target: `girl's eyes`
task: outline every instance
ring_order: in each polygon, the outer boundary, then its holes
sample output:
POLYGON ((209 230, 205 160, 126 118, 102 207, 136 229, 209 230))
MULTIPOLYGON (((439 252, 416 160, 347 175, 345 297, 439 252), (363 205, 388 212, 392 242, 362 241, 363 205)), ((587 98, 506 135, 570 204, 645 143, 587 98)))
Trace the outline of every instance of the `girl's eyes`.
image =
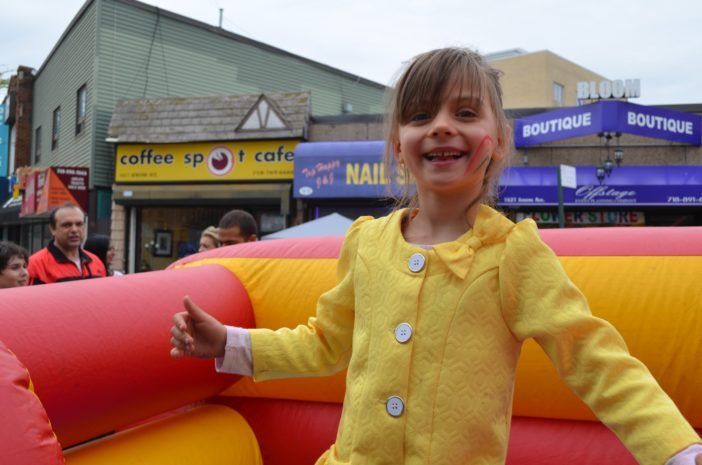
MULTIPOLYGON (((427 112, 419 112, 412 115, 409 122, 425 122, 432 119, 433 116, 427 112)), ((461 109, 454 114, 459 118, 474 118, 478 116, 477 112, 469 108, 461 109)))
POLYGON ((469 118, 476 117, 477 113, 474 111, 470 109, 461 109, 456 113, 458 117, 465 118, 469 118))
POLYGON ((410 121, 415 122, 419 122, 428 120, 432 117, 426 112, 419 112, 415 114, 410 118, 410 121))

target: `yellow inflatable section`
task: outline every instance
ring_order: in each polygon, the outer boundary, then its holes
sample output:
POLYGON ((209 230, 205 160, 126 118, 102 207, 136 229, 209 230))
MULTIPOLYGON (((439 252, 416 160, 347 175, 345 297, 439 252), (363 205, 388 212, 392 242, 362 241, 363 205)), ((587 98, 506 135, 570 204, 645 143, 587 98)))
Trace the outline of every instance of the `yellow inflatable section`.
MULTIPOLYGON (((619 255, 608 256, 595 252, 555 249, 567 273, 588 298, 593 313, 609 321, 622 333, 632 354, 643 361, 693 426, 702 428, 702 403, 694 401, 697 393, 702 392, 702 377, 693 369, 702 354, 702 338, 689 336, 702 333, 690 330, 693 325, 700 325, 702 308, 702 255, 675 255, 659 251, 657 256, 643 255, 641 250, 654 250, 654 244, 645 244, 628 255, 626 250, 618 251, 619 255)), ((239 257, 211 259, 230 270, 241 280, 251 299, 257 327, 276 328, 304 324, 314 313, 318 296, 336 284, 335 266, 337 261, 332 258, 256 258, 239 257)), ((524 346, 518 367, 513 415, 559 419, 594 420, 594 415, 569 389, 559 378, 550 361, 532 340, 524 346)), ((330 378, 277 380, 256 384, 246 377, 225 391, 223 395, 342 402, 344 391, 344 372, 330 378)), ((198 266, 211 262, 203 259, 185 266, 198 266)))
POLYGON ((112 435, 84 446, 79 446, 63 451, 67 465, 135 465, 154 464, 221 465, 261 465, 262 461, 257 441, 252 430, 240 414, 227 407, 215 405, 205 405, 181 414, 175 415, 112 435))

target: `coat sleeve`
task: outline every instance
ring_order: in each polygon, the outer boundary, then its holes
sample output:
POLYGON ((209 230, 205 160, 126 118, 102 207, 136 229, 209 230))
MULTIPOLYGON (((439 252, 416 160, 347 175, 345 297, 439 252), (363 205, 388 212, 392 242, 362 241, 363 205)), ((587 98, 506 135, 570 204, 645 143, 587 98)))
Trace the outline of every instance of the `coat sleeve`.
POLYGON ((292 329, 282 328, 275 331, 268 329, 250 329, 253 364, 253 376, 256 381, 295 376, 322 376, 332 374, 343 369, 347 366, 351 356, 354 321, 354 274, 359 238, 363 225, 371 217, 361 217, 354 222, 348 232, 342 247, 337 267, 338 285, 319 297, 317 304, 316 316, 309 318, 308 323, 292 329))
POLYGON ((48 279, 46 275, 45 270, 41 263, 41 259, 40 259, 38 254, 33 254, 35 255, 30 256, 29 261, 27 268, 28 273, 29 277, 29 285, 39 285, 47 283, 48 279))
POLYGON ((554 364, 560 376, 570 387, 619 438, 642 465, 662 465, 675 453, 701 440, 643 364, 630 355, 622 337, 611 324, 591 314, 586 298, 569 279, 554 252, 540 240, 534 221, 527 220, 517 224, 508 235, 503 255, 500 261, 500 290, 505 320, 517 339, 534 338, 554 364))

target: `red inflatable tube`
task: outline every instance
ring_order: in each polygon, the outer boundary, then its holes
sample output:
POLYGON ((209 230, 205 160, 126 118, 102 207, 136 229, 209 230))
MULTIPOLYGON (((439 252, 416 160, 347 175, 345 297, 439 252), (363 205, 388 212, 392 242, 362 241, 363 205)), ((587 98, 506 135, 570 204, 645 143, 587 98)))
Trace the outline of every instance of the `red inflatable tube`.
POLYGON ((248 295, 239 281, 230 271, 218 265, 208 265, 196 268, 146 273, 136 275, 4 290, 0 304, 0 338, 27 368, 60 442, 66 447, 118 429, 133 422, 215 395, 235 381, 237 377, 220 375, 215 372, 212 361, 191 359, 172 360, 169 355, 172 314, 183 309, 182 298, 186 295, 221 321, 245 327, 255 325, 248 295))
MULTIPOLYGON (((273 399, 217 397, 212 402, 230 406, 239 412, 247 421, 257 437, 264 463, 268 465, 310 465, 334 442, 342 408, 341 404, 273 399)), ((582 465, 636 465, 636 461, 615 435, 600 422, 513 417, 506 465, 560 465, 571 463, 582 465)))
POLYGON ((34 393, 29 390, 30 380, 27 370, 15 356, 0 341, 0 436, 4 444, 12 444, 12 449, 0 451, 3 463, 18 465, 56 465, 64 463, 61 448, 53 432, 46 413, 39 400, 34 393))
POLYGON ((256 435, 264 465, 312 465, 328 449, 335 440, 342 409, 342 404, 276 399, 217 397, 212 402, 232 407, 244 417, 256 435))

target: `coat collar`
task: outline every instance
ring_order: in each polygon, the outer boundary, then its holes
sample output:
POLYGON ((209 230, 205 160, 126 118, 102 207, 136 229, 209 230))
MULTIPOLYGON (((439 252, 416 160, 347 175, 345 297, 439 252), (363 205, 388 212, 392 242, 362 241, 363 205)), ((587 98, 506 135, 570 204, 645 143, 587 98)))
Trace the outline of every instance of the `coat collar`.
MULTIPOLYGON (((62 263, 72 263, 72 261, 66 257, 66 255, 58 248, 53 240, 47 246, 48 250, 57 262, 62 263)), ((91 263, 92 259, 84 252, 82 248, 79 248, 79 257, 82 263, 91 263)))
MULTIPOLYGON (((475 254, 482 246, 502 241, 504 237, 515 224, 496 210, 481 204, 473 227, 455 240, 434 245, 432 249, 451 272, 461 279, 465 279, 471 267, 475 254)), ((410 213, 406 208, 394 213, 392 220, 392 227, 402 238, 401 227, 403 218, 410 213)), ((403 240, 406 245, 411 246, 403 240)))

